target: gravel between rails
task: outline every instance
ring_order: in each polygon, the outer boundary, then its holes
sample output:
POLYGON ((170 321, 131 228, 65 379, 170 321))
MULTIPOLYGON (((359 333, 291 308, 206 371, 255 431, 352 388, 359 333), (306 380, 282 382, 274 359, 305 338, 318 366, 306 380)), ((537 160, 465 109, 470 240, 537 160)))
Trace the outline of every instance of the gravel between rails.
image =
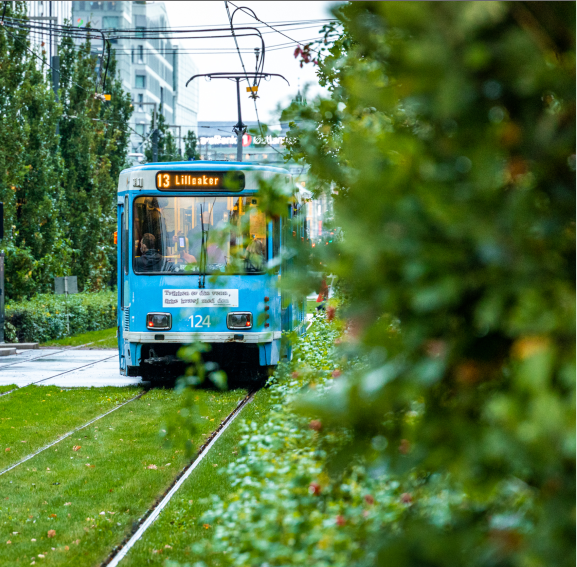
POLYGON ((252 390, 244 399, 240 401, 236 408, 223 420, 218 428, 200 449, 195 458, 176 478, 161 500, 155 504, 141 520, 137 529, 131 536, 126 538, 121 544, 114 549, 110 555, 101 565, 111 567, 116 567, 134 545, 142 536, 147 529, 152 525, 177 491, 207 454, 211 448, 248 403, 250 403, 256 392, 252 390))
POLYGON ((143 391, 138 395, 115 407, 101 415, 94 418, 80 427, 74 429, 58 438, 54 441, 32 453, 0 472, 0 476, 1 476, 25 462, 29 460, 45 450, 53 446, 77 432, 85 428, 113 412, 130 403, 138 399, 144 395, 147 391, 143 391))

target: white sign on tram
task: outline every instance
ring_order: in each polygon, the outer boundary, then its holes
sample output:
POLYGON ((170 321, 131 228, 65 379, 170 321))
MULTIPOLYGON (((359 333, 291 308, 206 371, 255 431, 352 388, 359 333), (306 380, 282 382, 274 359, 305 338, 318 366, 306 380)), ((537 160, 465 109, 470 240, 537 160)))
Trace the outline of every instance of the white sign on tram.
POLYGON ((238 289, 163 289, 163 307, 238 307, 238 289))

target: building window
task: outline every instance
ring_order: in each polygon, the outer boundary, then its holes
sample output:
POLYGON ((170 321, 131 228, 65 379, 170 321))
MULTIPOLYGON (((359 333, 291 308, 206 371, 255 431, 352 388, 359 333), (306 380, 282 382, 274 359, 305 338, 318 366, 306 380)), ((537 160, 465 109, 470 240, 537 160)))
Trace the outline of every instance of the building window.
POLYGON ((139 38, 144 38, 144 32, 146 28, 144 27, 136 27, 136 37, 139 38))
POLYGON ((103 19, 103 28, 108 28, 117 29, 118 27, 118 17, 114 16, 104 16, 103 19))
POLYGON ((138 63, 142 64, 144 61, 143 47, 144 46, 140 45, 138 47, 138 63))
POLYGON ((136 49, 132 48, 131 53, 131 63, 135 64, 135 50, 136 49))
POLYGON ((144 96, 141 92, 141 94, 138 94, 138 101, 139 105, 138 110, 140 112, 144 112, 144 108, 143 108, 142 104, 144 101, 144 96))
POLYGON ((135 86, 137 88, 146 88, 146 76, 144 75, 136 75, 136 79, 135 86))
POLYGON ((144 136, 145 132, 145 124, 136 124, 136 128, 135 129, 137 134, 143 136, 144 136))
POLYGON ((162 86, 160 89, 160 105, 162 106, 163 114, 164 112, 164 89, 162 86))

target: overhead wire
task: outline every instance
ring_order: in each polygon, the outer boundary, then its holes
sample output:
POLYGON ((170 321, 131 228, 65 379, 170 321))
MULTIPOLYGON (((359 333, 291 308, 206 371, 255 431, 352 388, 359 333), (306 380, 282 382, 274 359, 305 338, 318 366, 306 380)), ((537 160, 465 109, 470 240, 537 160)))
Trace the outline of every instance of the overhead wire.
MULTIPOLYGON (((228 6, 227 0, 225 0, 225 5, 231 28, 237 49, 238 54, 244 71, 246 76, 246 71, 244 65, 243 59, 235 36, 233 22, 234 12, 231 16, 228 6)), ((256 93, 253 92, 252 95, 257 122, 261 136, 261 138, 265 138, 259 116, 258 111, 256 100, 256 93)), ((261 60, 261 73, 264 68, 264 60, 265 54, 263 45, 263 50, 261 60)), ((266 145, 274 151, 280 155, 284 155, 267 142, 266 145)), ((260 80, 257 84, 255 76, 255 86, 260 84, 260 80)), ((248 84, 250 85, 247 74, 246 79, 248 84)), ((238 9, 238 6, 235 11, 235 13, 238 9)))
POLYGON ((280 34, 295 43, 297 43, 302 46, 306 45, 291 38, 282 32, 276 29, 269 24, 259 19, 253 11, 249 9, 252 14, 253 15, 249 14, 246 7, 238 7, 232 2, 229 3, 234 6, 238 10, 240 10, 244 13, 252 17, 275 32, 280 34))
MULTIPOLYGON (((207 33, 224 31, 224 28, 215 28, 209 25, 187 26, 183 29, 171 28, 125 29, 121 30, 113 29, 105 32, 97 28, 63 26, 55 24, 51 31, 57 42, 59 37, 71 37, 75 39, 96 39, 100 33, 103 40, 101 59, 103 64, 105 51, 109 52, 102 83, 105 84, 109 63, 110 55, 112 51, 119 55, 132 55, 120 48, 113 48, 109 40, 136 39, 149 40, 168 39, 172 36, 181 39, 220 39, 230 37, 230 35, 206 35, 207 33), (188 37, 182 37, 186 34, 196 34, 188 37)), ((249 27, 235 28, 233 24, 234 13, 230 14, 227 0, 225 3, 230 26, 230 31, 235 42, 236 52, 239 56, 244 74, 249 86, 250 82, 241 53, 251 52, 239 47, 238 37, 259 36, 261 40, 261 57, 256 62, 256 73, 253 86, 258 86, 262 78, 257 76, 264 69, 265 49, 263 34, 277 33, 290 40, 290 43, 272 45, 268 50, 273 51, 289 48, 296 44, 303 46, 307 42, 317 38, 295 40, 277 28, 281 27, 292 28, 286 31, 301 31, 315 26, 322 22, 331 22, 336 20, 329 18, 273 22, 274 26, 260 19, 250 8, 238 6, 230 1, 235 8, 235 12, 239 10, 253 18, 259 23, 249 27), (249 30, 257 33, 241 33, 249 30), (264 31, 268 27, 271 31, 264 31)), ((2 23, 9 23, 9 27, 20 29, 27 28, 34 38, 50 35, 50 31, 43 26, 22 18, 5 18, 6 2, 3 10, 2 23)), ((156 53, 163 56, 169 53, 211 54, 215 55, 235 52, 227 48, 216 48, 182 49, 179 45, 171 48, 147 49, 145 53, 156 53)), ((15 37, 29 51, 44 64, 54 70, 53 66, 44 59, 40 57, 19 39, 15 37)), ((256 96, 252 96, 258 125, 261 134, 264 138, 256 101, 256 96)), ((283 154, 267 143, 270 148, 280 155, 283 154)), ((144 143, 145 137, 129 127, 136 134, 142 137, 144 143)), ((72 83, 84 90, 88 91, 76 83, 72 83)))

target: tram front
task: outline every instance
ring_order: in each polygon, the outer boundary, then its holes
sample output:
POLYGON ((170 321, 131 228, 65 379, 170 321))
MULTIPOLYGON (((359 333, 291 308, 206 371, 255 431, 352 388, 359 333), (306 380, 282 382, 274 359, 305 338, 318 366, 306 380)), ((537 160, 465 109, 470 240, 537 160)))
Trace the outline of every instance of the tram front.
POLYGON ((118 260, 119 320, 118 339, 121 374, 152 379, 179 365, 177 353, 180 346, 197 341, 211 343, 211 357, 230 371, 253 373, 255 369, 277 365, 281 356, 281 305, 275 274, 267 273, 266 266, 280 246, 281 230, 278 221, 270 222, 258 208, 258 179, 280 175, 286 184, 291 182, 285 170, 278 168, 227 163, 185 162, 138 166, 124 171, 120 174, 118 200, 118 260))

